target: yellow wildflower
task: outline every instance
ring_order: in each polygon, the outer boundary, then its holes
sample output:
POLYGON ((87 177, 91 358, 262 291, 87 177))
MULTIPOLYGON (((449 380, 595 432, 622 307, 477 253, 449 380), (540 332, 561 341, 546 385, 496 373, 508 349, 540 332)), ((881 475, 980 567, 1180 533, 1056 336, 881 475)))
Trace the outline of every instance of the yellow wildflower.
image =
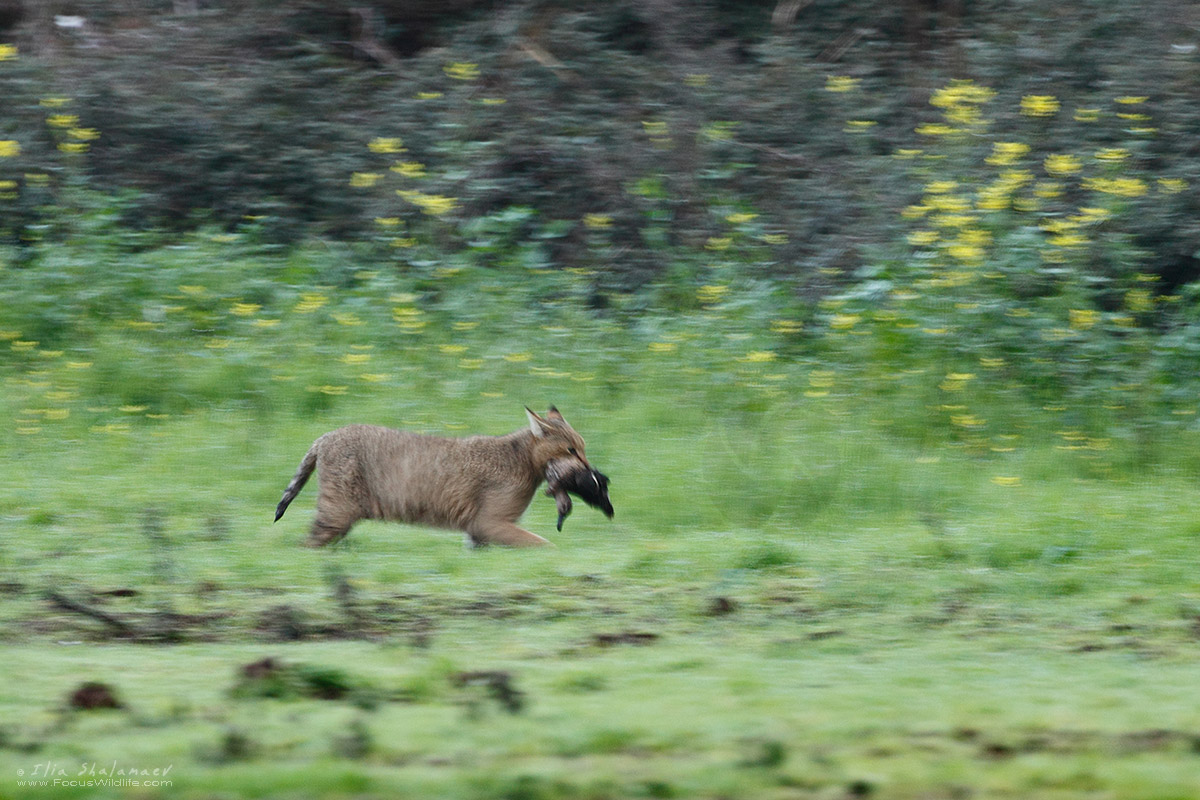
POLYGON ((1144 180, 1136 178, 1090 178, 1083 181, 1083 188, 1124 197, 1137 197, 1147 193, 1148 187, 1144 180))
POLYGON ((784 334, 792 334, 800 332, 803 327, 802 323, 796 320, 784 319, 771 320, 770 327, 772 332, 784 334))
POLYGON ((930 222, 938 227, 952 227, 963 228, 970 225, 975 221, 975 217, 967 214, 936 214, 931 218, 930 222))
MULTIPOLYGON (((701 129, 701 136, 705 139, 712 141, 729 141, 733 139, 738 123, 730 121, 716 121, 701 129)), ((666 134, 666 129, 664 124, 662 136, 666 134)))
POLYGON ((590 229, 602 229, 610 227, 613 221, 612 217, 608 215, 595 213, 588 213, 583 218, 584 226, 590 229))
POLYGON ((1112 212, 1105 208, 1095 207, 1081 207, 1077 216, 1071 218, 1073 222, 1080 224, 1088 224, 1101 221, 1110 217, 1112 212))
POLYGON ((1052 95, 1026 95, 1021 100, 1020 107, 1022 115, 1037 117, 1049 117, 1057 113, 1060 107, 1060 102, 1052 95))
POLYGON ((991 185, 982 189, 978 193, 976 201, 976 207, 981 210, 985 210, 990 211, 1007 209, 1011 204, 1011 194, 1002 186, 991 185))
POLYGON ((4 61, 15 60, 18 56, 18 50, 15 45, 7 44, 0 44, 0 61, 4 61))
POLYGON ((926 123, 916 127, 915 132, 921 135, 932 136, 946 136, 961 132, 960 130, 943 123, 926 123))
POLYGON ((979 246, 984 246, 991 243, 992 239, 992 235, 988 230, 980 228, 968 228, 961 231, 959 235, 960 240, 968 244, 979 246))
POLYGON ((371 140, 368 144, 368 149, 372 152, 380 154, 393 154, 405 152, 402 140, 397 137, 378 137, 371 140))
POLYGON ((948 392, 956 392, 964 390, 968 382, 975 378, 975 373, 948 373, 939 385, 940 390, 948 392))
POLYGON ((479 68, 477 64, 469 62, 451 62, 444 67, 445 74, 456 80, 470 81, 477 80, 480 76, 479 68))
POLYGON ((354 188, 368 188, 373 186, 383 177, 378 173, 368 173, 354 172, 351 176, 349 185, 354 188))
POLYGON ((985 159, 986 163, 997 166, 1011 165, 1029 152, 1031 147, 1023 143, 1017 142, 995 142, 993 146, 993 153, 985 159))
POLYGON ((985 255, 984 249, 975 245, 963 243, 956 243, 951 245, 946 249, 950 256, 959 261, 969 264, 976 264, 981 263, 985 255))
POLYGON ((323 294, 312 292, 302 293, 300 302, 296 304, 293 309, 296 313, 311 313, 316 311, 328 303, 328 299, 323 294))
POLYGON ((1081 169, 1082 165, 1078 158, 1070 154, 1051 154, 1044 159, 1044 166, 1047 172, 1051 175, 1059 177, 1076 173, 1081 169))
POLYGON ((725 297, 729 290, 728 285, 712 284, 700 286, 697 290, 697 298, 700 303, 706 305, 710 305, 718 303, 725 297))
POLYGON ((950 109, 961 107, 966 104, 978 105, 989 101, 994 98, 995 92, 989 88, 981 86, 970 80, 954 80, 949 85, 938 90, 931 96, 930 104, 939 107, 950 109))
POLYGON ((21 149, 19 142, 12 140, 0 140, 0 158, 9 158, 19 156, 21 149))
POLYGON ((1088 330, 1095 326, 1100 320, 1100 313, 1092 309, 1070 309, 1068 313, 1070 327, 1077 330, 1088 330))
POLYGON ((1130 155, 1129 151, 1124 148, 1106 148, 1097 151, 1094 157, 1098 160, 1112 162, 1119 162, 1127 159, 1130 155))
POLYGON ((1154 299, 1152 294, 1148 290, 1142 289, 1132 289, 1126 293, 1125 302, 1127 308, 1134 313, 1140 313, 1148 311, 1152 309, 1154 305, 1154 299))
POLYGON ((403 162, 399 162, 392 166, 390 170, 408 178, 421 178, 426 176, 425 168, 424 164, 414 161, 407 161, 403 162))
POLYGON ((1039 181, 1034 188, 1034 194, 1038 197, 1048 199, 1060 196, 1063 188, 1061 183, 1054 181, 1039 181))
POLYGON ((827 91, 838 93, 843 93, 852 91, 858 88, 861 82, 860 79, 847 76, 828 76, 825 87, 827 91))
POLYGON ((1086 237, 1076 234, 1070 234, 1064 233, 1053 236, 1049 239, 1049 243, 1054 246, 1066 248, 1085 245, 1089 242, 1086 237))
POLYGON ((397 194, 409 202, 419 207, 423 213, 433 216, 439 216, 449 213, 457 208, 457 199, 439 195, 431 195, 416 191, 398 190, 397 194))

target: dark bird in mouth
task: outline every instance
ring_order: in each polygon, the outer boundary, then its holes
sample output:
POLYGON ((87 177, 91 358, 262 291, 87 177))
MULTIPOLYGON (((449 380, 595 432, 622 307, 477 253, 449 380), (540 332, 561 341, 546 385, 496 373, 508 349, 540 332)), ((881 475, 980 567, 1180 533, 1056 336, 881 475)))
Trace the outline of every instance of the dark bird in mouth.
POLYGON ((608 492, 609 478, 594 468, 563 469, 564 465, 559 462, 551 462, 547 469, 547 495, 555 497, 558 513, 557 530, 561 531, 563 523, 572 510, 572 501, 570 495, 574 495, 589 505, 600 510, 609 518, 613 517, 614 511, 608 492))

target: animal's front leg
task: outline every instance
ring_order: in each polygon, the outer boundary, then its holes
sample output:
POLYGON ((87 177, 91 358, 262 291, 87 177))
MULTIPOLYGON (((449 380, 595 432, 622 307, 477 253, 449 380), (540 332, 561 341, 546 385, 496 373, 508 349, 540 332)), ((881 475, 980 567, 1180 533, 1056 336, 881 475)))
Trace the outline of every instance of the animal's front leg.
POLYGON ((523 547, 553 545, 547 539, 525 530, 510 522, 498 520, 479 520, 468 527, 467 532, 476 547, 493 544, 515 547, 523 547))

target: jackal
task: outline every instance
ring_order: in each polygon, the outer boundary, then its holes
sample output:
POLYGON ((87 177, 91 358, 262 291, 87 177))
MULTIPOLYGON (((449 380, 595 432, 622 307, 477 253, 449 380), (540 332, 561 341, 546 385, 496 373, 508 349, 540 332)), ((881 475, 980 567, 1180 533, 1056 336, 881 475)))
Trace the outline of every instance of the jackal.
POLYGON ((276 509, 276 522, 306 483, 315 468, 318 472, 319 488, 316 511, 306 545, 317 548, 342 538, 359 519, 381 519, 463 530, 475 545, 531 546, 549 544, 547 540, 514 524, 531 502, 552 461, 558 470, 592 470, 585 456, 585 442, 552 405, 544 418, 526 407, 529 426, 507 435, 452 438, 420 434, 370 425, 349 425, 319 436, 304 457, 276 509))

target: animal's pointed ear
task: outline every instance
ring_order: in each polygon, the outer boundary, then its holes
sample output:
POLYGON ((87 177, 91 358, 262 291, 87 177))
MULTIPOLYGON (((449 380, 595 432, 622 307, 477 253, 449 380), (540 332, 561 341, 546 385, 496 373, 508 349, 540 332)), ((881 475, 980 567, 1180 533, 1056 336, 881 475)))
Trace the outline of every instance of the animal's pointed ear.
POLYGON ((547 427, 547 422, 526 406, 525 408, 532 433, 536 437, 540 437, 544 435, 547 427))
POLYGON ((563 417, 556 407, 552 405, 549 409, 547 416, 548 419, 555 422, 565 422, 563 417))

